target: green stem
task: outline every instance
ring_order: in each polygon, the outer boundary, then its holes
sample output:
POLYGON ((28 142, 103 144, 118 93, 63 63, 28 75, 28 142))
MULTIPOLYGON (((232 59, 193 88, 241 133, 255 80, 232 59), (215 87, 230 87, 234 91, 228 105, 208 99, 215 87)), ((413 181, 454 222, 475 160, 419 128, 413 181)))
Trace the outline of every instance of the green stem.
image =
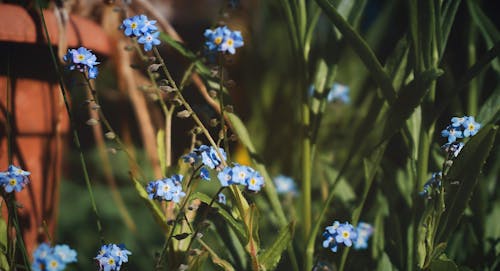
POLYGON ((228 162, 229 160, 230 162, 230 152, 227 137, 227 132, 225 126, 225 114, 223 98, 224 94, 224 79, 223 75, 224 71, 224 58, 222 53, 219 53, 219 69, 220 75, 219 88, 220 86, 219 93, 219 104, 221 112, 220 114, 221 132, 223 145, 226 152, 228 162))
POLYGON ((62 78, 63 78, 61 71, 57 62, 57 58, 54 52, 52 47, 48 30, 46 25, 42 7, 41 6, 40 1, 37 1, 44 31, 44 33, 47 39, 48 47, 51 56, 53 61, 54 67, 58 76, 58 81, 63 99, 66 111, 71 125, 74 143, 79 153, 79 158, 82 168, 86 185, 88 192, 93 212, 95 216, 97 229, 101 242, 105 244, 101 223, 92 189, 92 187, 87 167, 81 146, 80 141, 73 116, 72 115, 64 83, 62 78))

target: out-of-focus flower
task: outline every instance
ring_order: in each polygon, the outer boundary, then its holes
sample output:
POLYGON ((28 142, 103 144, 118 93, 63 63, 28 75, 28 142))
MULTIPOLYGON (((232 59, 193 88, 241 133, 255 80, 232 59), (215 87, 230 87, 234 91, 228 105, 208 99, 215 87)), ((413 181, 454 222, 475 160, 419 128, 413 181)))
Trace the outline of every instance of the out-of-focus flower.
POLYGON ((349 95, 349 87, 338 83, 334 83, 330 89, 327 97, 327 101, 330 102, 339 101, 345 104, 349 103, 350 100, 349 95))
POLYGON ((273 180, 274 184, 276 188, 276 192, 279 194, 286 194, 297 195, 298 192, 297 187, 294 180, 290 177, 282 175, 277 175, 273 180))
POLYGON ((359 222, 356 228, 357 237, 353 243, 353 245, 354 249, 358 250, 362 250, 367 248, 368 246, 368 241, 371 236, 372 235, 374 230, 372 225, 369 224, 364 222, 359 222))
POLYGON ((69 263, 77 262, 77 255, 76 251, 72 249, 67 245, 57 245, 53 247, 46 243, 42 243, 37 247, 33 253, 33 261, 31 267, 32 270, 37 271, 59 271, 64 270, 69 263))

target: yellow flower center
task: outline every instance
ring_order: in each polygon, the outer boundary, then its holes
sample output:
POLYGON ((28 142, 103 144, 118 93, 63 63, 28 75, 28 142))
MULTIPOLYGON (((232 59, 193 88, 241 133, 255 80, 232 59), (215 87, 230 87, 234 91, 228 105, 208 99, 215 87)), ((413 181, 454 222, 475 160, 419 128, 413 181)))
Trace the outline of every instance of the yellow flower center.
POLYGON ((343 231, 342 234, 342 235, 344 238, 348 238, 350 235, 351 234, 347 231, 343 231))
POLYGON ((169 185, 165 185, 163 188, 164 191, 169 191, 170 189, 169 185))
POLYGON ((469 124, 468 127, 469 130, 473 131, 475 127, 474 126, 473 124, 469 124))
POLYGON ((133 22, 132 24, 131 22, 131 28, 133 29, 137 28, 137 23, 133 22))
POLYGON ((114 265, 115 262, 113 258, 109 258, 108 260, 108 264, 110 265, 114 265))
POLYGON ((214 42, 217 46, 218 45, 222 42, 222 37, 218 36, 220 37, 216 37, 214 40, 214 42))
POLYGON ((244 172, 240 172, 239 175, 240 178, 245 178, 246 174, 244 172))
POLYGON ((11 178, 10 180, 9 178, 9 183, 12 187, 13 186, 17 184, 17 180, 15 178, 11 178))
POLYGON ((232 39, 228 39, 226 43, 227 43, 227 45, 231 46, 235 43, 234 42, 232 39))
POLYGON ((57 267, 58 266, 58 262, 55 260, 51 260, 53 261, 50 261, 49 265, 52 267, 57 267))
POLYGON ((250 184, 254 185, 255 183, 256 185, 256 181, 257 182, 255 178, 251 178, 250 180, 250 184))
POLYGON ((84 55, 80 54, 77 56, 77 59, 81 61, 85 59, 84 55))

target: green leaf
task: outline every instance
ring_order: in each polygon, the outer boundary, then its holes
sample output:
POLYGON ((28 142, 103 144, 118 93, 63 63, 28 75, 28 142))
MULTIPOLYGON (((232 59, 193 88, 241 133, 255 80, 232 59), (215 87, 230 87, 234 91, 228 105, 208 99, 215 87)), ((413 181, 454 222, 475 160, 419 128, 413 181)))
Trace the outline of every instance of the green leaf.
POLYGON ((279 233, 276 239, 270 247, 269 247, 259 255, 259 260, 261 265, 266 271, 270 271, 275 269, 280 260, 281 256, 290 243, 293 235, 295 225, 293 221, 290 224, 282 228, 279 233))
POLYGON ((376 271, 391 271, 396 270, 396 269, 391 262, 387 254, 384 252, 378 263, 376 271))
POLYGON ((487 100, 484 103, 481 107, 479 113, 477 117, 477 120, 483 125, 491 124, 497 122, 500 118, 500 87, 497 87, 487 100))
POLYGON ((460 219, 464 213, 468 203, 473 193, 478 180, 479 174, 492 148, 498 128, 497 126, 489 125, 480 129, 481 130, 467 142, 457 158, 453 161, 453 165, 443 181, 445 184, 446 197, 445 202, 446 209, 442 216, 438 230, 438 234, 436 240, 439 242, 446 242, 448 238, 458 224, 460 219), (459 185, 450 184, 457 182, 459 185))
POLYGON ((445 254, 442 254, 439 258, 431 261, 430 266, 430 270, 433 271, 458 271, 458 268, 456 264, 451 260, 446 257, 445 254))
POLYGON ((197 271, 202 271, 206 270, 206 267, 204 265, 207 259, 208 259, 209 254, 207 251, 203 251, 195 257, 192 257, 192 262, 191 262, 188 270, 197 271))
POLYGON ((192 60, 196 59, 196 55, 192 52, 189 50, 185 48, 183 44, 175 40, 171 37, 165 33, 161 32, 160 33, 160 40, 164 41, 174 49, 187 58, 192 60))
MULTIPOLYGON (((234 231, 242 243, 247 243, 248 236, 243 223, 238 221, 227 211, 217 202, 213 201, 212 206, 216 208, 217 212, 228 224, 234 231)), ((212 200, 212 198, 205 194, 200 192, 194 192, 190 198, 192 199, 196 198, 205 203, 209 205, 212 200)))
MULTIPOLYGON (((469 9, 470 14, 474 22, 478 27, 485 40, 488 47, 492 47, 496 43, 500 41, 500 33, 493 22, 486 16, 479 6, 477 1, 467 0, 467 4, 469 9)), ((498 72, 500 72, 500 61, 496 58, 492 63, 492 67, 498 72)))
POLYGON ((9 262, 7 256, 8 250, 7 252, 8 244, 8 240, 7 225, 0 213, 0 270, 10 270, 9 266, 9 262))
POLYGON ((396 93, 391 80, 385 71, 374 53, 365 41, 339 13, 330 0, 316 0, 316 1, 325 14, 344 36, 347 42, 351 45, 353 50, 357 53, 361 60, 372 74, 373 77, 381 89, 385 99, 391 104, 396 98, 396 93))
POLYGON ((447 42, 452 25, 453 25, 456 13, 461 2, 461 0, 450 0, 445 2, 443 5, 443 9, 440 20, 441 33, 439 51, 439 55, 442 56, 447 43, 447 42))
POLYGON ((226 271, 233 271, 235 270, 233 266, 230 263, 223 259, 219 257, 215 251, 210 248, 202 239, 198 239, 198 242, 202 245, 205 250, 207 250, 213 263, 221 267, 226 271))

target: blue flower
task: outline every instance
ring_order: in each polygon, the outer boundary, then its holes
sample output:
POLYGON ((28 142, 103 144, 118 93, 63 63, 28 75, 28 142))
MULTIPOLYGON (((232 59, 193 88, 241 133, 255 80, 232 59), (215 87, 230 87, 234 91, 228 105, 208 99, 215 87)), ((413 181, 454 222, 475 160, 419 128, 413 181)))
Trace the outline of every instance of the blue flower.
POLYGON ((160 44, 160 40, 158 38, 160 32, 155 32, 153 33, 146 33, 138 39, 138 43, 144 44, 144 49, 145 51, 149 51, 152 49, 153 45, 158 45, 160 44))
POLYGON ((372 235, 374 230, 372 225, 369 224, 364 222, 359 222, 356 228, 357 237, 354 242, 353 245, 354 245, 354 249, 359 250, 366 249, 368 246, 368 241, 371 236, 372 235))
POLYGON ((423 191, 419 192, 419 196, 424 196, 428 198, 432 198, 433 194, 436 193, 441 186, 442 174, 442 172, 435 172, 437 173, 433 173, 431 178, 424 184, 423 191))
POLYGON ((462 116, 464 117, 453 117, 451 118, 452 126, 455 127, 459 127, 463 125, 468 118, 467 116, 462 116))
POLYGON ((446 129, 441 131, 442 138, 443 137, 447 137, 449 143, 456 141, 457 138, 463 138, 463 135, 461 130, 457 130, 459 129, 452 126, 450 124, 446 129))
POLYGON ((29 181, 28 177, 31 172, 25 171, 20 168, 10 165, 7 171, 0 172, 0 185, 2 185, 4 189, 8 194, 14 191, 20 192, 29 181))
POLYGON ((261 190, 261 189, 264 185, 265 184, 264 179, 260 174, 259 172, 255 171, 251 173, 251 174, 247 179, 246 186, 247 184, 247 189, 252 191, 257 192, 261 190))
POLYGON ((350 100, 349 95, 349 87, 338 83, 334 83, 330 89, 327 97, 327 101, 330 102, 336 101, 340 101, 345 104, 349 103, 350 100))
POLYGON ((323 237, 326 239, 323 242, 323 247, 328 248, 333 252, 337 252, 338 246, 342 244, 349 247, 351 246, 356 239, 357 241, 358 233, 350 223, 346 222, 342 224, 338 221, 336 221, 330 226, 326 227, 323 233, 323 237))
POLYGON ((185 196, 185 194, 182 190, 182 184, 183 175, 174 175, 170 178, 166 178, 149 182, 146 188, 146 190, 150 199, 160 200, 171 201, 178 203, 180 202, 180 198, 185 196))
POLYGON ((77 262, 77 252, 69 247, 68 245, 64 244, 62 245, 56 245, 53 250, 54 255, 56 255, 61 261, 62 262, 66 264, 68 263, 77 262))
POLYGON ((98 263, 100 268, 99 270, 108 271, 116 270, 120 270, 122 264, 128 262, 128 255, 133 254, 128 250, 126 249, 124 245, 108 244, 102 246, 99 251, 97 256, 93 259, 96 259, 98 263))
POLYGON ((455 141, 455 142, 450 143, 450 142, 447 143, 442 146, 441 145, 441 149, 448 153, 449 157, 457 157, 460 152, 464 146, 464 143, 455 141))
POLYGON ((218 202, 221 204, 226 204, 226 197, 223 193, 219 193, 218 196, 218 202))
POLYGON ((217 176, 221 184, 221 186, 225 187, 228 186, 233 183, 232 180, 232 176, 233 176, 231 167, 228 166, 223 169, 223 170, 219 172, 217 176))
POLYGON ((243 46, 244 44, 243 38, 240 31, 232 31, 226 26, 221 26, 223 27, 218 27, 214 30, 209 29, 205 30, 204 35, 206 39, 205 45, 206 45, 208 50, 211 51, 228 52, 231 54, 235 54, 235 49, 243 46))
POLYGON ((228 52, 231 54, 235 54, 235 49, 243 46, 244 44, 242 36, 240 31, 232 31, 227 35, 226 35, 223 42, 220 47, 222 52, 228 52))
POLYGON ((139 22, 140 32, 144 34, 149 33, 151 33, 156 31, 159 29, 154 25, 156 24, 156 20, 149 20, 146 15, 139 15, 139 19, 138 20, 139 22))
POLYGON ((298 192, 296 185, 293 179, 289 177, 282 175, 277 175, 273 180, 274 183, 276 187, 276 192, 279 194, 287 194, 296 195, 298 192))
POLYGON ((98 74, 98 68, 95 66, 88 69, 88 75, 89 79, 96 79, 98 74))
POLYGON ((234 165, 232 169, 232 183, 237 184, 241 184, 245 185, 253 170, 254 169, 249 168, 249 167, 237 164, 234 165))
POLYGON ((54 247, 50 247, 50 245, 46 243, 41 243, 36 249, 33 254, 33 262, 31 266, 32 270, 39 271, 57 271, 64 270, 67 264, 77 261, 77 255, 76 251, 72 249, 67 245, 57 245, 54 247))
POLYGON ((210 179, 210 174, 208 170, 204 167, 203 166, 200 170, 200 178, 204 180, 209 181, 210 179))
POLYGON ((218 27, 214 30, 208 29, 205 30, 204 35, 206 39, 205 45, 207 46, 208 50, 213 51, 221 51, 220 47, 224 39, 224 37, 230 33, 230 30, 225 26, 223 27, 218 27))
POLYGON ((335 241, 339 244, 343 243, 345 245, 349 247, 352 246, 353 241, 357 239, 357 234, 352 225, 347 222, 344 222, 346 223, 340 225, 337 229, 337 233, 338 233, 335 237, 335 241))
POLYGON ((470 116, 469 116, 465 122, 463 123, 463 127, 465 128, 463 132, 463 136, 466 137, 474 136, 478 131, 481 125, 479 123, 475 122, 474 117, 470 116))
POLYGON ((120 29, 124 29, 124 34, 127 36, 134 36, 138 37, 142 35, 141 31, 144 26, 143 25, 143 21, 140 16, 132 16, 134 17, 127 18, 123 21, 121 27, 120 25, 120 29))
POLYGON ((67 64, 67 68, 70 70, 77 70, 83 73, 87 73, 88 79, 94 79, 97 77, 98 71, 95 65, 98 65, 97 58, 91 51, 83 47, 76 49, 68 49, 68 53, 62 58, 67 64))
MULTIPOLYGON (((220 165, 221 164, 221 160, 214 147, 210 146, 210 147, 203 145, 199 147, 202 149, 201 156, 202 163, 212 169, 214 169, 220 165), (202 147, 206 147, 207 148, 202 148, 202 147)), ((219 148, 219 151, 222 156, 222 158, 225 162, 226 158, 227 160, 225 151, 221 148, 219 148)))

